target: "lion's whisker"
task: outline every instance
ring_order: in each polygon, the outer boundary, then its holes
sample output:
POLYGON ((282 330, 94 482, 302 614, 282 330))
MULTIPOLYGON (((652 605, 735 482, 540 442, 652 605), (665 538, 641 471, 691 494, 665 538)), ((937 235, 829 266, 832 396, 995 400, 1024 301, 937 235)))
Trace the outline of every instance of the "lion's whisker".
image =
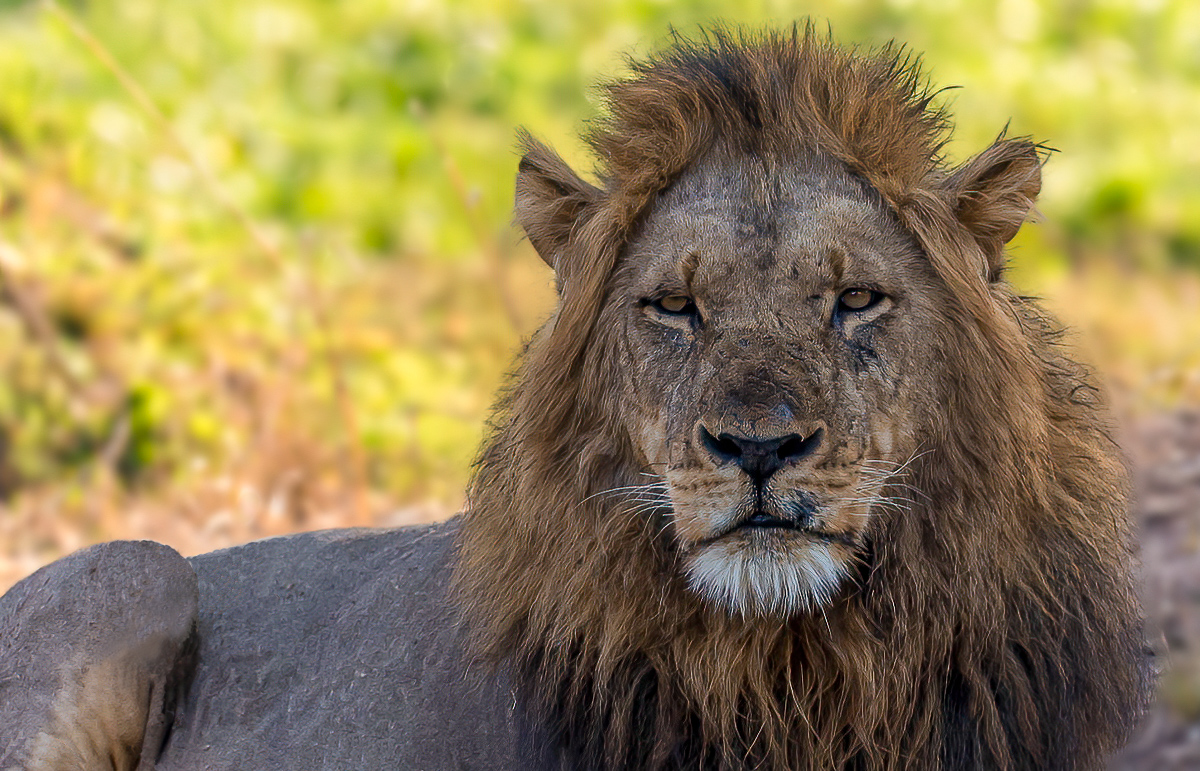
POLYGON ((621 493, 626 493, 631 494, 636 491, 650 491, 665 485, 660 482, 639 485, 630 485, 602 490, 587 496, 578 503, 585 503, 595 498, 603 496, 621 493))

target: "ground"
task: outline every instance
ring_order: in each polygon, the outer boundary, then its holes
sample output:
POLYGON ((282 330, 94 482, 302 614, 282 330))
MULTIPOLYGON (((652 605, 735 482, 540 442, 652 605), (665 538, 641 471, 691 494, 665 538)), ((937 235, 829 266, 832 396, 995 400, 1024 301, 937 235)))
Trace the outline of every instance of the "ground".
POLYGON ((1139 421, 1125 439, 1135 470, 1142 560, 1144 601, 1150 625, 1150 642, 1156 653, 1161 673, 1159 696, 1138 737, 1113 767, 1122 771, 1182 771, 1200 768, 1200 411, 1186 411, 1139 421))

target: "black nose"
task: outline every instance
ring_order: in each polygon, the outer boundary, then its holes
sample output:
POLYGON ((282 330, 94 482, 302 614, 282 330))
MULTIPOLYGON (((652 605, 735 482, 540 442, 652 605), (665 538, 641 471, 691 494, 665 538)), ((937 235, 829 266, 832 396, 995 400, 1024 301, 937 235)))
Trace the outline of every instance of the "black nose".
POLYGON ((736 462, 738 466, 757 482, 763 482, 784 466, 796 462, 809 455, 818 447, 823 436, 823 429, 819 428, 806 437, 796 434, 767 439, 755 439, 722 433, 714 437, 707 429, 700 426, 700 437, 705 448, 721 463, 736 462))

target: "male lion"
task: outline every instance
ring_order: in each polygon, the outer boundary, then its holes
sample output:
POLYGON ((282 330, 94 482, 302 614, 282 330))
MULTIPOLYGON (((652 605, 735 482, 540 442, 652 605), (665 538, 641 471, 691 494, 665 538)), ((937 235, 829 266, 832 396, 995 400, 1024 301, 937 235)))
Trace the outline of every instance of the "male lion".
POLYGON ((893 47, 865 55, 803 29, 755 36, 724 32, 674 46, 608 87, 609 115, 589 136, 600 163, 599 186, 583 181, 546 147, 525 136, 517 183, 517 220, 557 278, 559 305, 530 344, 480 457, 465 516, 415 530, 330 532, 273 539, 186 560, 155 544, 109 544, 73 555, 23 581, 0 602, 0 768, 418 768, 1095 769, 1128 735, 1147 694, 1122 468, 1090 378, 1060 350, 1052 323, 1004 281, 1005 247, 1029 213, 1040 186, 1041 147, 1005 136, 965 164, 949 168, 939 154, 948 127, 912 62, 893 47))

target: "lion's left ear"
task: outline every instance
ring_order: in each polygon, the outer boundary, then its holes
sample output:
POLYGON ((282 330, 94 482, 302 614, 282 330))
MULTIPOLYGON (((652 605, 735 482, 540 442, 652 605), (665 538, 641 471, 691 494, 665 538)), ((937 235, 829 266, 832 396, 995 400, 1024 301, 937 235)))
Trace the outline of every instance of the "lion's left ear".
POLYGON ((1044 158, 1044 148, 1027 140, 1001 138, 986 150, 955 169, 944 183, 957 218, 972 234, 982 249, 987 260, 988 281, 998 281, 1004 269, 1004 247, 1016 234, 1031 212, 1041 188, 1041 169, 1044 158))

